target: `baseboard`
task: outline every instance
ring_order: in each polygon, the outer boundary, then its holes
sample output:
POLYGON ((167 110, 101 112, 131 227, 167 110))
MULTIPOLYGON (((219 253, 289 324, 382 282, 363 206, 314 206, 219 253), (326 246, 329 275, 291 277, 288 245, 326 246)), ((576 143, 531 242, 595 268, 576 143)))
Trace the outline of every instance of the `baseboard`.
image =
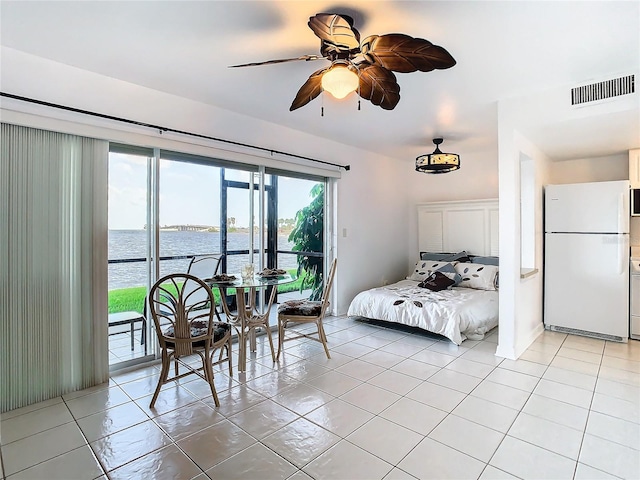
POLYGON ((516 344, 515 349, 516 358, 519 358, 529 347, 545 330, 544 325, 541 321, 529 333, 516 344))
POLYGON ((541 321, 537 326, 528 333, 525 338, 522 338, 517 345, 510 346, 506 346, 498 344, 495 355, 506 359, 517 360, 544 330, 544 325, 541 321))
POLYGON ((517 358, 515 354, 515 350, 512 348, 508 348, 504 347, 499 344, 498 345, 495 354, 496 356, 508 359, 514 360, 518 359, 517 358))

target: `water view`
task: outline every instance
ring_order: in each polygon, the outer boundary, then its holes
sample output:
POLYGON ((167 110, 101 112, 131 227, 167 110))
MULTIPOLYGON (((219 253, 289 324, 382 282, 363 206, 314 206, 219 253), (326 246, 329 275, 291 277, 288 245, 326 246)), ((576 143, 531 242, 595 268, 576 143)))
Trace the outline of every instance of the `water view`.
MULTIPOLYGON (((162 230, 160 234, 160 256, 188 256, 220 253, 220 233, 205 231, 168 231, 162 230)), ((109 260, 120 259, 145 258, 147 254, 147 230, 109 230, 108 253, 109 260)), ((146 262, 109 264, 109 290, 137 286, 146 286, 147 278, 147 267, 146 262)), ((191 259, 177 259, 160 261, 160 276, 177 272, 186 272, 191 259)), ((239 250, 248 249, 249 243, 249 234, 245 232, 229 232, 228 237, 228 250, 239 250)), ((232 255, 227 257, 227 272, 240 272, 240 267, 248 261, 248 255, 232 255)), ((297 268, 296 255, 278 254, 278 268, 290 269, 297 268)), ((294 245, 287 240, 288 235, 278 235, 278 250, 291 250, 294 245)))

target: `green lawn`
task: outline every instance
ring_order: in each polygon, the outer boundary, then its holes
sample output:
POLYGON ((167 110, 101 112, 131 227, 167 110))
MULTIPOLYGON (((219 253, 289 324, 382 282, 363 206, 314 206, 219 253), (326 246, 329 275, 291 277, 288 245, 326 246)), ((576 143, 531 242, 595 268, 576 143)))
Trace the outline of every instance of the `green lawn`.
MULTIPOLYGON (((110 290, 108 294, 108 312, 111 314, 126 311, 135 311, 143 314, 144 303, 146 292, 146 287, 131 287, 127 288, 110 290)), ((299 290, 302 280, 302 276, 294 282, 288 284, 282 285, 278 287, 278 293, 285 293, 299 290)), ((215 289, 213 292, 216 299, 216 303, 220 303, 220 297, 219 290, 215 289)), ((228 289, 228 295, 235 295, 235 289, 228 289)), ((295 275, 298 270, 294 269, 289 271, 290 275, 295 275)))

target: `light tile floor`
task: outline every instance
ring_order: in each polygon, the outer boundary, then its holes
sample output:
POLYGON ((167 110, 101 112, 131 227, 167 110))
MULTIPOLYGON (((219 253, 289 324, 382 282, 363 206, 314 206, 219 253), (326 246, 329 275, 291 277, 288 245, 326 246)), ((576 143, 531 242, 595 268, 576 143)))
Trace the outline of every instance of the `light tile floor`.
POLYGON ((471 479, 542 478, 561 479, 640 478, 640 341, 620 344, 550 332, 543 333, 517 362, 495 357, 497 331, 482 341, 465 341, 459 348, 440 337, 404 332, 340 317, 325 321, 333 359, 326 359, 319 344, 310 341, 288 342, 284 357, 273 367, 265 337, 258 337, 258 350, 251 358, 246 374, 227 376, 224 369, 217 370, 216 383, 222 407, 215 408, 205 381, 187 376, 177 385, 164 386, 154 411, 148 405, 158 377, 157 365, 113 376, 108 383, 6 413, 0 417, 3 473, 9 479, 145 479, 149 478, 282 479, 471 479))

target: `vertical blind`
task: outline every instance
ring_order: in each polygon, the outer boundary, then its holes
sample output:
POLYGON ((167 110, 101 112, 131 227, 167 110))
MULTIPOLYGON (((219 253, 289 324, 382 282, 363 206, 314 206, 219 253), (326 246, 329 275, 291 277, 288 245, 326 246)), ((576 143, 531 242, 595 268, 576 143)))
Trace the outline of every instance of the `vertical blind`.
POLYGON ((0 189, 0 411, 6 411, 104 382, 108 379, 107 262, 107 178, 108 142, 7 124, 1 125, 0 189))

